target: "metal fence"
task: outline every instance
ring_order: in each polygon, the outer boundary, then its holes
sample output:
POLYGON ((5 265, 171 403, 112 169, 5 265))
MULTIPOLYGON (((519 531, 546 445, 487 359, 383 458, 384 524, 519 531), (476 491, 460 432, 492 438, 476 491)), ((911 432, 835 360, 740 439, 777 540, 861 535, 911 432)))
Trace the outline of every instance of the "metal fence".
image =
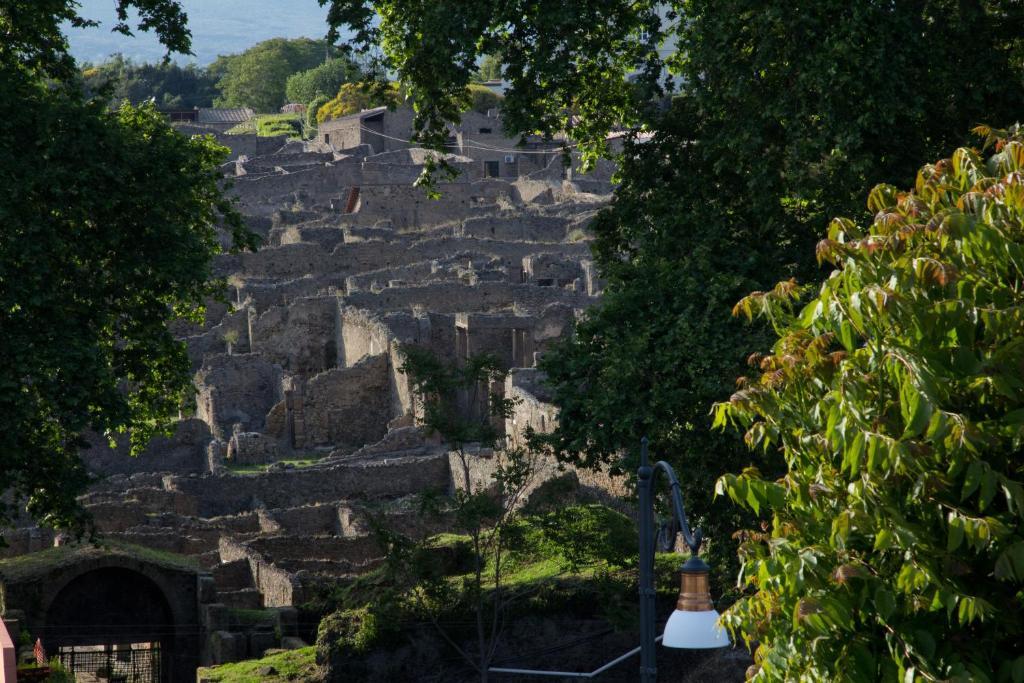
POLYGON ((147 642, 143 643, 126 643, 64 646, 60 647, 58 655, 62 664, 70 672, 74 672, 76 683, 161 683, 161 648, 159 642, 147 642))

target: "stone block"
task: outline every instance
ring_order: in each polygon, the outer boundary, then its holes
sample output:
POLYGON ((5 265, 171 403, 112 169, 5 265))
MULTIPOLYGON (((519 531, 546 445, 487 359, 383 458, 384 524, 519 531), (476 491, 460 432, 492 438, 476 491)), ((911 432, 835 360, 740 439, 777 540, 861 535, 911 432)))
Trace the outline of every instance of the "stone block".
POLYGON ((221 603, 209 603, 201 606, 201 616, 204 629, 210 632, 224 631, 229 623, 227 607, 221 603))
POLYGON ((210 635, 209 650, 214 664, 220 664, 239 661, 245 658, 245 639, 243 634, 225 631, 216 631, 210 635))
POLYGON ((254 631, 248 634, 249 657, 257 658, 262 657, 264 652, 269 649, 279 646, 279 640, 273 631, 254 631))
MULTIPOLYGON (((277 607, 278 614, 277 621, 282 635, 286 637, 295 635, 298 631, 298 610, 293 607, 277 607)), ((282 639, 282 646, 287 647, 284 643, 282 639)))

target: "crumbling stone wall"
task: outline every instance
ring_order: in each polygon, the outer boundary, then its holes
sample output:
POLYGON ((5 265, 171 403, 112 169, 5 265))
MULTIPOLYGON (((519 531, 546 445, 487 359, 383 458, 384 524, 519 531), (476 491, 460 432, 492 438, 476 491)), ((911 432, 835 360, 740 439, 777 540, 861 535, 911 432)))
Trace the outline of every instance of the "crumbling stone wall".
POLYGON ((308 297, 292 302, 288 305, 274 306, 261 314, 252 316, 250 321, 253 350, 288 372, 307 375, 331 368, 337 364, 338 356, 336 331, 338 313, 336 297, 308 297))
POLYGON ((310 379, 304 392, 307 446, 322 446, 333 445, 354 450, 365 444, 379 441, 387 431, 387 423, 392 419, 389 380, 389 359, 386 354, 369 355, 351 367, 331 369, 310 379))
POLYGON ((218 354, 207 357, 196 378, 196 384, 200 389, 197 399, 197 415, 209 426, 214 437, 225 442, 234 431, 233 426, 238 423, 244 431, 259 431, 263 426, 263 419, 270 407, 278 400, 280 370, 258 354, 245 354, 237 355, 218 354))

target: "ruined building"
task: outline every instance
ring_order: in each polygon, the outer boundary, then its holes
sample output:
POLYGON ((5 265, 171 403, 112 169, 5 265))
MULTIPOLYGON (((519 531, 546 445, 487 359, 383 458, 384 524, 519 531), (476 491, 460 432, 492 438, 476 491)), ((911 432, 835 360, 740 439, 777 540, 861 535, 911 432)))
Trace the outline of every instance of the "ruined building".
MULTIPOLYGON (((498 355, 511 369, 505 391, 521 399, 506 431, 551 430, 556 417, 533 370, 537 356, 568 331, 575 318, 600 295, 601 284, 589 256, 587 225, 612 192, 610 164, 584 176, 564 167, 557 150, 536 140, 515 149, 495 117, 471 113, 453 132, 449 162, 460 172, 457 180, 440 185, 441 199, 433 201, 414 185, 429 152, 409 146, 409 112, 372 110, 323 125, 318 140, 308 143, 250 136, 218 136, 234 152, 224 170, 250 228, 265 239, 259 252, 219 256, 214 270, 228 282, 223 301, 211 301, 203 325, 178 324, 174 330, 187 344, 197 388, 195 412, 180 421, 172 438, 157 439, 137 460, 97 438, 83 457, 99 478, 83 501, 106 538, 192 557, 198 564, 202 660, 217 662, 255 656, 295 635, 294 612, 324 581, 343 581, 380 563, 382 553, 367 530, 369 512, 406 533, 425 535, 443 530, 443 523, 420 519, 411 497, 427 490, 448 491, 454 485, 446 447, 417 428, 408 379, 399 371, 399 344, 422 344, 450 361, 484 351, 498 355), (274 632, 247 629, 230 621, 231 608, 281 608, 274 632)), ((6 537, 11 545, 0 556, 22 555, 54 546, 54 535, 27 522, 6 537)), ((24 606, 7 604, 8 615, 28 621, 20 627, 46 634, 46 606, 28 615, 24 606)), ((608 487, 579 473, 580 486, 608 487)), ((488 456, 479 457, 480 477, 486 476, 488 456)), ((48 632, 53 647, 61 645, 59 631, 48 632)), ((209 132, 192 125, 182 132, 209 132)))

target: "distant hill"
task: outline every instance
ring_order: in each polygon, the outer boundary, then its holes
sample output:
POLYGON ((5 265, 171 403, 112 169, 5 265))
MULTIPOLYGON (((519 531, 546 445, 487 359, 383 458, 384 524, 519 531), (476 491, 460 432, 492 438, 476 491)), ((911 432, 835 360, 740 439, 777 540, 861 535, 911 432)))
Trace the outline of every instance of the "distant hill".
MULTIPOLYGON (((219 55, 240 52, 260 41, 274 37, 301 37, 322 38, 326 33, 326 8, 321 8, 315 0, 180 0, 188 16, 193 38, 194 57, 176 55, 175 60, 182 63, 193 62, 205 66, 219 55)), ((114 53, 120 52, 136 61, 155 61, 163 58, 164 50, 151 33, 138 33, 133 39, 111 31, 115 18, 115 0, 80 0, 82 16, 102 22, 100 27, 89 29, 68 29, 73 55, 80 61, 101 62, 114 53)))

